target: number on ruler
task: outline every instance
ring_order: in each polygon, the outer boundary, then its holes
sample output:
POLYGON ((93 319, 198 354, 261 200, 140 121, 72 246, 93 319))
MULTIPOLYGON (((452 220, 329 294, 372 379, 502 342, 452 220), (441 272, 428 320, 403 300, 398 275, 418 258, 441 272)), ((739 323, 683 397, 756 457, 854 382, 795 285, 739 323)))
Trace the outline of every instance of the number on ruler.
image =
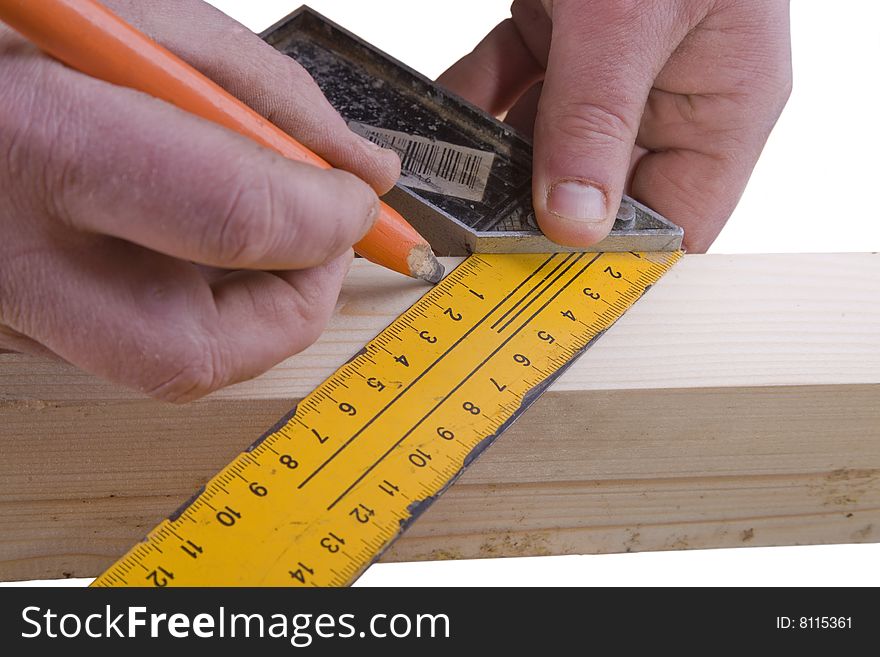
POLYGON ((386 387, 384 383, 383 383, 378 379, 374 377, 367 378, 367 385, 370 387, 375 389, 379 391, 383 391, 386 387))
POLYGON ((555 337, 545 331, 539 330, 537 334, 540 339, 551 344, 555 343, 555 337))
POLYGON ((314 576, 314 570, 310 568, 306 565, 301 562, 297 562, 298 567, 297 570, 290 570, 289 573, 292 578, 297 580, 304 584, 306 583, 306 577, 305 573, 314 576))
POLYGON ((204 552, 202 547, 187 539, 186 544, 179 547, 187 554, 194 559, 198 558, 198 556, 204 552))
POLYGON ((344 540, 333 533, 329 531, 328 535, 320 540, 320 545, 326 549, 329 553, 335 553, 340 552, 341 546, 345 544, 344 540))
POLYGON ((343 402, 338 405, 339 410, 344 413, 350 416, 356 415, 357 411, 355 407, 348 403, 343 402))
POLYGON ((158 587, 167 587, 169 580, 174 579, 174 574, 160 566, 147 574, 146 580, 152 582, 153 586, 158 587))
POLYGON ((408 460, 415 466, 421 468, 426 467, 429 460, 431 460, 431 456, 427 453, 422 450, 417 448, 415 451, 408 456, 408 460))
POLYGON ((223 525, 229 527, 235 525, 236 521, 241 518, 241 514, 227 505, 224 510, 218 511, 216 515, 217 520, 223 525))
POLYGON ((437 342, 437 337, 430 335, 428 331, 424 330, 419 333, 419 337, 424 340, 430 344, 433 344, 437 342))
POLYGON ((296 469, 299 464, 291 455, 287 454, 282 454, 279 458, 280 463, 284 465, 289 469, 296 469))
POLYGON ((587 287, 582 290, 584 294, 591 299, 595 300, 599 300, 601 295, 597 292, 593 292, 591 287, 587 287))
POLYGON ((457 322, 462 320, 462 316, 460 313, 454 312, 451 307, 447 307, 443 314, 449 316, 452 320, 457 322))
POLYGON ((395 361, 401 364, 406 367, 409 367, 409 363, 405 355, 402 354, 394 358, 395 361))
POLYGON ((316 429, 312 428, 311 432, 317 437, 319 444, 323 444, 329 440, 329 435, 325 436, 322 436, 316 429))
POLYGON ((480 408, 469 401, 465 401, 462 406, 463 409, 473 415, 477 415, 480 414, 481 410, 480 408))
POLYGON ((393 497, 395 493, 400 491, 399 487, 398 487, 387 480, 383 480, 379 487, 382 491, 393 497))
POLYGON ((251 482, 248 487, 253 494, 258 497, 263 497, 267 495, 268 491, 266 487, 261 485, 256 482, 251 482))
POLYGON ((350 511, 349 515, 354 517, 358 522, 364 524, 368 523, 371 517, 375 515, 374 510, 368 507, 363 504, 359 504, 350 511))
POLYGON ((622 277, 622 273, 614 270, 611 266, 607 266, 604 270, 604 272, 609 274, 612 278, 616 279, 620 279, 622 277))

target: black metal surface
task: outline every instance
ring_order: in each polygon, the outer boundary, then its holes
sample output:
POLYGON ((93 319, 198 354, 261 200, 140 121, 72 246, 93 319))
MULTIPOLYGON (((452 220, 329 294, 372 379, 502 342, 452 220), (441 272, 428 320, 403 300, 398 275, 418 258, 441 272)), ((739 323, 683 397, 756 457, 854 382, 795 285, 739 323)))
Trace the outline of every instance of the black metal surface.
MULTIPOLYGON (((520 230, 523 223, 512 218, 510 209, 531 208, 531 146, 511 129, 442 89, 395 60, 366 44, 304 6, 264 35, 266 42, 297 60, 314 78, 330 102, 345 119, 461 145, 497 154, 490 179, 482 203, 415 189, 415 194, 477 230, 491 230, 502 224, 509 230, 520 230)), ((537 227, 532 216, 530 227, 537 227)))

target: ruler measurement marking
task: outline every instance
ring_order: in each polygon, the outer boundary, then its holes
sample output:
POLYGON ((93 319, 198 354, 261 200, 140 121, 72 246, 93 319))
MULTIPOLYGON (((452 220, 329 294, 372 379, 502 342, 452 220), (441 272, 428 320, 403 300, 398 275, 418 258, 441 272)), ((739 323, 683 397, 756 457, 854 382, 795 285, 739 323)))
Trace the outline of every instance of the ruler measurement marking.
MULTIPOLYGON (((542 269, 555 258, 557 254, 552 254, 526 279, 519 284, 513 291, 513 295, 542 269)), ((495 329, 498 324, 523 301, 525 300, 534 288, 530 288, 528 293, 510 307, 496 322, 491 325, 490 329, 495 329)), ((569 254, 560 265, 559 265, 545 277, 537 287, 540 287, 541 283, 554 273, 564 262, 572 256, 569 254)))
MULTIPOLYGON (((526 304, 512 317, 503 325, 498 330, 499 334, 503 331, 524 312, 543 294, 553 285, 550 283, 532 299, 526 304)), ((581 260, 585 254, 579 254, 572 264, 567 267, 565 271, 567 272, 570 267, 581 260)), ((597 253, 592 259, 589 264, 591 264, 603 255, 602 253, 597 253)))
POLYGON ((459 338, 442 354, 432 362, 393 398, 365 423, 361 428, 345 441, 342 445, 299 484, 297 488, 301 489, 306 485, 360 435, 364 431, 416 383, 438 364, 456 347, 460 344, 506 302, 520 286, 517 287, 496 304, 489 312, 482 317, 459 338))
MULTIPOLYGON (((429 417, 469 380, 477 372, 528 325, 531 321, 587 270, 602 254, 600 252, 556 292, 518 328, 516 329, 506 338, 468 374, 409 429, 376 460, 327 507, 328 511, 332 509, 381 462, 408 437, 429 417)), ((581 258, 577 258, 563 272, 558 275, 551 285, 565 275, 581 258)))
MULTIPOLYGON (((539 290, 543 284, 573 257, 577 255, 577 259, 581 259, 584 254, 570 253, 548 273, 544 277, 538 284, 534 286, 511 308, 506 312, 502 318, 495 322, 491 328, 495 329, 497 325, 503 321, 509 314, 515 310, 530 297, 535 292, 539 290)), ((510 322, 508 322, 496 330, 500 334, 510 322)), ((532 303, 532 299, 523 307, 527 307, 532 303)), ((542 293, 538 291, 538 296, 542 293)))

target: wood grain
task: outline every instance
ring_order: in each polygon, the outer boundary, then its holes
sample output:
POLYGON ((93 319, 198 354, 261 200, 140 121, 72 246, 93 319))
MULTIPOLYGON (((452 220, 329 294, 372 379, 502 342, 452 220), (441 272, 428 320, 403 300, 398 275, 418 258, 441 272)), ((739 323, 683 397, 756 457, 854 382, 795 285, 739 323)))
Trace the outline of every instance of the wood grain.
MULTIPOLYGON (((871 254, 777 256, 687 256, 421 517, 384 557, 388 559, 429 559, 880 540, 880 256, 871 254)), ((16 355, 0 355, 0 580, 95 575, 173 509, 420 294, 424 289, 362 262, 354 268, 332 324, 319 343, 260 378, 183 407, 160 404, 102 382, 63 364, 16 355)))

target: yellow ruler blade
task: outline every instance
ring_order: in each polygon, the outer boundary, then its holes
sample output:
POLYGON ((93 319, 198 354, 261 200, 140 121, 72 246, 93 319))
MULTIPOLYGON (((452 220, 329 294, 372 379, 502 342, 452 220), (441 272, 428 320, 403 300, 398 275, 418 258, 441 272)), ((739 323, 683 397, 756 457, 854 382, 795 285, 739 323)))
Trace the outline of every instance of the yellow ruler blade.
POLYGON ((94 581, 95 586, 142 586, 263 585, 335 586, 350 584, 457 475, 578 356, 681 257, 681 253, 598 253, 472 255, 300 403, 295 410, 212 479, 203 490, 94 581))

